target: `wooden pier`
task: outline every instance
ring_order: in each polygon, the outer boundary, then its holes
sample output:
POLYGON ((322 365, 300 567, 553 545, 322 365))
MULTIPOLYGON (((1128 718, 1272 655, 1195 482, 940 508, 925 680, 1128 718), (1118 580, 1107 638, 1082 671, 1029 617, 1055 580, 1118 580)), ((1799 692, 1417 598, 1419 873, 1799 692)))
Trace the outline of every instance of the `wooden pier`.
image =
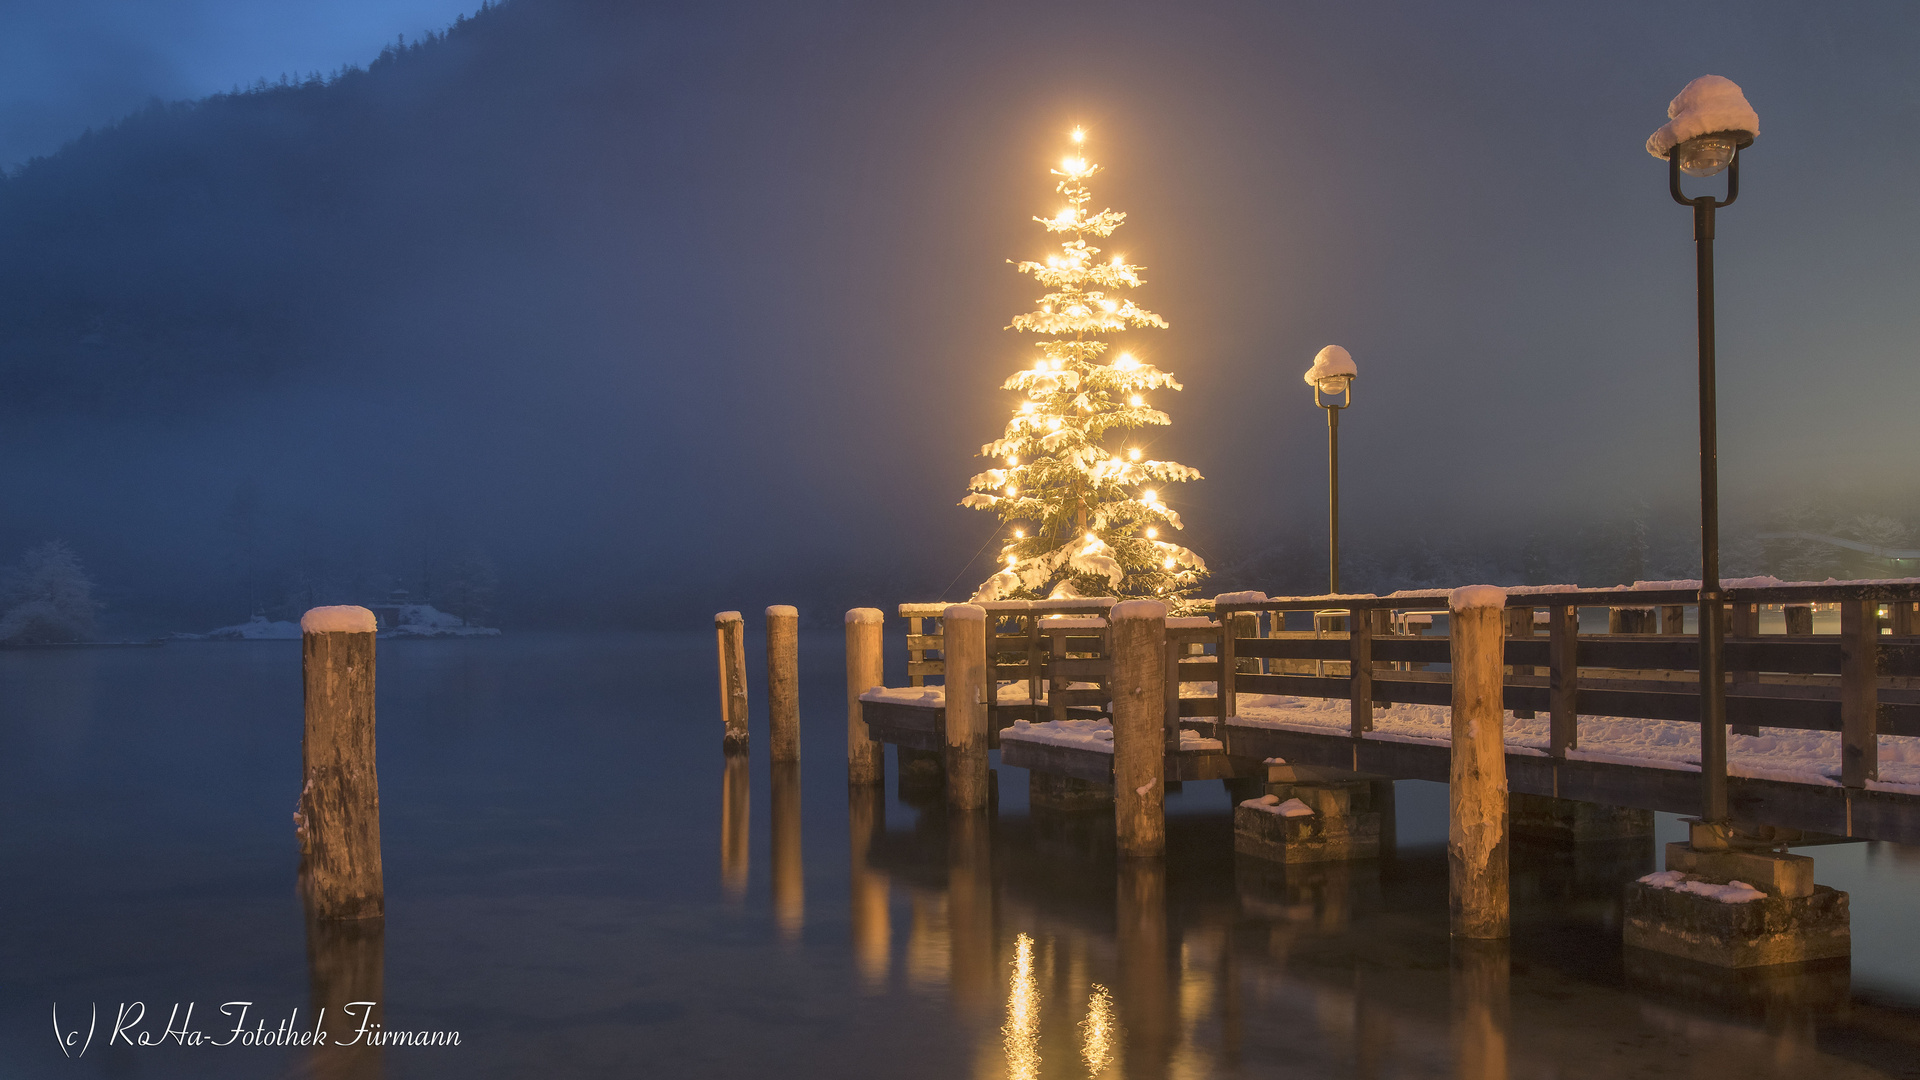
MULTIPOLYGON (((1266 779, 1270 759, 1398 779, 1448 780, 1451 740, 1401 731, 1384 722, 1400 705, 1448 707, 1452 699, 1453 639, 1427 630, 1448 605, 1448 592, 1389 595, 1272 598, 1247 593, 1219 596, 1210 616, 1167 620, 1165 659, 1166 781, 1266 779), (1344 701, 1344 724, 1330 724, 1324 709, 1293 723, 1282 710, 1262 707, 1274 699, 1344 701)), ((1878 782, 1878 736, 1920 737, 1920 637, 1915 634, 1920 581, 1890 583, 1795 585, 1727 589, 1736 632, 1727 638, 1728 720, 1737 732, 1767 728, 1840 735, 1829 769, 1734 769, 1725 778, 1735 821, 1748 832, 1790 840, 1805 835, 1920 843, 1920 773, 1901 783, 1878 782), (1838 606, 1842 633, 1811 634, 1810 605, 1838 606), (1760 634, 1758 610, 1781 606, 1787 634, 1760 634)), ((1533 714, 1545 719, 1544 738, 1506 744, 1507 781, 1511 792, 1653 811, 1693 814, 1702 806, 1700 763, 1597 744, 1581 749, 1581 724, 1607 718, 1698 724, 1697 639, 1678 633, 1697 592, 1674 589, 1508 589, 1501 697, 1517 722, 1533 714), (1606 609, 1614 633, 1580 633, 1581 610, 1606 609), (1659 618, 1617 618, 1615 610, 1658 612, 1659 618)), ((1064 730, 1070 721, 1111 719, 1111 599, 989 603, 988 739, 1003 764, 1094 783, 1112 783, 1112 747, 1064 730)), ((861 708, 871 739, 909 749, 936 750, 944 746, 944 678, 940 605, 901 605, 908 624, 909 687, 861 691, 861 708)))

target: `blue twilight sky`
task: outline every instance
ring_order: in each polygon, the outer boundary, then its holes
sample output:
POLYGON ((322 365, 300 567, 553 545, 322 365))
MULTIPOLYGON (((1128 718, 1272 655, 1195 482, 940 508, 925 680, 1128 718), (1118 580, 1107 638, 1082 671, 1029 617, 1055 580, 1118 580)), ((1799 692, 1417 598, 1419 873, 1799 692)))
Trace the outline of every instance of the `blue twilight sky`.
POLYGON ((0 169, 52 152, 87 128, 108 124, 156 97, 166 100, 196 98, 285 73, 332 72, 344 64, 363 65, 400 34, 411 40, 476 10, 481 0, 0 0, 0 169))

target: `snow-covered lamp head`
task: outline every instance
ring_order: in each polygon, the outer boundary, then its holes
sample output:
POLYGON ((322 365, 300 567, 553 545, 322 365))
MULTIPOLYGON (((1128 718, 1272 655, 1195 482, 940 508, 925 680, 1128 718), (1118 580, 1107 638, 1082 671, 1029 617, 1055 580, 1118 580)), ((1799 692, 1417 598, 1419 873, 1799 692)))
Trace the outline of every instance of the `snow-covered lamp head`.
POLYGON ((1672 159, 1682 173, 1696 177, 1709 177, 1724 171, 1734 160, 1737 151, 1751 145, 1759 132, 1758 116, 1737 84, 1721 76, 1707 75, 1692 80, 1668 106, 1669 122, 1650 136, 1645 145, 1650 154, 1664 160, 1672 159))
POLYGON ((1314 388, 1316 403, 1322 407, 1344 407, 1350 403, 1351 383, 1358 373, 1355 364, 1347 350, 1337 345, 1329 345, 1318 352, 1312 365, 1304 375, 1304 380, 1314 388), (1342 405, 1334 406, 1320 400, 1323 394, 1329 397, 1340 397, 1344 399, 1342 405))

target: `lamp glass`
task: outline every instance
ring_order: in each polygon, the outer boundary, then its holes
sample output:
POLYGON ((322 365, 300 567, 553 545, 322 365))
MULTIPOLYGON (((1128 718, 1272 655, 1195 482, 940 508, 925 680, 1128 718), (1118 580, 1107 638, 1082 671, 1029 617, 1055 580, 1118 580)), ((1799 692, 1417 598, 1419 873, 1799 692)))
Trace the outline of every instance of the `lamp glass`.
POLYGON ((1716 132, 1695 137, 1679 144, 1672 152, 1678 156, 1680 171, 1692 177, 1709 177, 1724 171, 1731 163, 1736 152, 1734 136, 1728 132, 1716 132))
POLYGON ((1331 396, 1344 394, 1352 377, 1344 375, 1339 375, 1318 380, 1317 387, 1322 394, 1331 396))

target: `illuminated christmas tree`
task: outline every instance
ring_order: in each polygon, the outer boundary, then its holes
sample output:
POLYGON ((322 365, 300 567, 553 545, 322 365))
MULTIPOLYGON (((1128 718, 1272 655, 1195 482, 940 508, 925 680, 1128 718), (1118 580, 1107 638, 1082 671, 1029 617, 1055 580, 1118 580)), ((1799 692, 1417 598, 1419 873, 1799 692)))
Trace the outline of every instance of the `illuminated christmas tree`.
POLYGON ((1084 131, 1074 130, 1074 148, 1053 172, 1066 205, 1052 216, 1034 219, 1062 239, 1060 254, 1017 266, 1046 289, 1037 310, 1016 316, 1008 328, 1043 335, 1033 366, 1015 373, 1002 387, 1023 395, 1001 439, 983 446, 981 455, 1001 463, 973 477, 963 506, 996 512, 1007 529, 996 573, 981 585, 974 600, 1107 595, 1175 599, 1189 595, 1207 572, 1203 559, 1166 537, 1184 526, 1161 490, 1166 484, 1201 479, 1198 471, 1178 463, 1151 459, 1129 434, 1140 428, 1171 423, 1148 399, 1153 391, 1182 389, 1172 375, 1124 350, 1103 363, 1113 334, 1168 325, 1161 317, 1134 304, 1124 293, 1141 285, 1141 268, 1088 243, 1111 236, 1126 217, 1113 209, 1089 213, 1087 179, 1100 170, 1083 157, 1084 131))

